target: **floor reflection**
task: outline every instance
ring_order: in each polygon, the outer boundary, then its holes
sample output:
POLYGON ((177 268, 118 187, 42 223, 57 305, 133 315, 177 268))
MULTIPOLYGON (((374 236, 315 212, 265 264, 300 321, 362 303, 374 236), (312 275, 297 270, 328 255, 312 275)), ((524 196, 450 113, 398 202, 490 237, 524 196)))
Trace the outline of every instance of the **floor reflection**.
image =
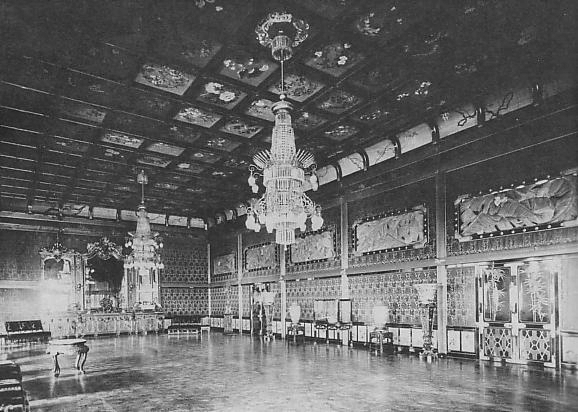
POLYGON ((56 378, 51 374, 52 361, 40 345, 29 350, 9 352, 8 357, 17 361, 22 367, 25 388, 29 393, 33 410, 48 411, 106 410, 115 411, 188 411, 192 410, 247 411, 277 410, 281 411, 422 410, 446 411, 451 410, 522 410, 526 411, 559 410, 574 410, 578 404, 578 378, 576 374, 512 365, 501 365, 469 360, 443 359, 429 364, 416 356, 403 354, 376 355, 366 350, 333 345, 305 343, 297 345, 280 340, 265 343, 247 336, 212 333, 208 337, 153 335, 89 339, 90 355, 85 366, 86 374, 80 374, 73 367, 74 357, 63 358, 60 377, 56 378))

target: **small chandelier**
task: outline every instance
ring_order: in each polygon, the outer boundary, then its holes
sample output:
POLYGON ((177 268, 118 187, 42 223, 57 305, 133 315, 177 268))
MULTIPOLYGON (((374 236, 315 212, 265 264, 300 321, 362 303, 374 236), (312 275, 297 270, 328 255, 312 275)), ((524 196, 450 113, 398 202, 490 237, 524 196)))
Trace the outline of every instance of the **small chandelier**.
POLYGON ((59 228, 56 235, 56 239, 55 243, 48 247, 45 247, 40 250, 41 255, 55 260, 58 262, 62 259, 63 255, 67 253, 68 249, 62 245, 59 239, 60 235, 63 231, 59 228))
POLYGON ((130 237, 125 244, 125 247, 130 249, 130 254, 124 259, 124 268, 129 269, 133 268, 144 271, 153 270, 164 269, 164 265, 161 261, 160 251, 163 245, 158 233, 151 232, 150 223, 148 218, 144 201, 144 185, 148 183, 148 179, 143 169, 138 175, 137 181, 141 186, 141 202, 138 208, 137 215, 137 223, 136 232, 129 232, 130 237))
POLYGON ((281 63, 281 87, 280 100, 271 107, 275 117, 275 124, 273 128, 271 149, 259 152, 253 158, 248 182, 255 194, 259 189, 256 182, 256 176, 263 176, 264 195, 256 202, 250 205, 247 211, 246 227, 258 232, 262 223, 270 234, 275 230, 276 244, 289 245, 295 242, 295 229, 305 231, 307 217, 311 220, 312 230, 319 230, 322 226, 321 208, 312 201, 304 192, 304 183, 308 178, 314 191, 318 189, 315 159, 311 153, 302 149, 296 150, 294 132, 291 121, 292 105, 285 100, 284 85, 284 63, 293 56, 293 49, 307 39, 309 26, 303 20, 295 19, 292 14, 284 12, 270 13, 267 18, 256 27, 257 38, 261 45, 271 48, 273 58, 281 63))

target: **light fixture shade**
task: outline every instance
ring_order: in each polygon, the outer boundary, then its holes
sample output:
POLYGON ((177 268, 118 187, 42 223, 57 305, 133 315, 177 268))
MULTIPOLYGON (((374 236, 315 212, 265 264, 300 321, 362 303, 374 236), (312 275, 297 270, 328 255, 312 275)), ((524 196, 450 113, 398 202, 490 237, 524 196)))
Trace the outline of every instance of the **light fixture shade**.
POLYGON ((423 283, 414 285, 418 295, 418 302, 423 305, 428 305, 436 303, 437 291, 437 283, 423 283))
POLYGON ((372 316, 375 327, 379 329, 384 329, 389 319, 389 312, 387 307, 383 305, 375 305, 372 310, 372 316))
POLYGON ((295 303, 290 306, 289 311, 291 322, 294 324, 298 324, 300 319, 301 313, 301 306, 295 303))

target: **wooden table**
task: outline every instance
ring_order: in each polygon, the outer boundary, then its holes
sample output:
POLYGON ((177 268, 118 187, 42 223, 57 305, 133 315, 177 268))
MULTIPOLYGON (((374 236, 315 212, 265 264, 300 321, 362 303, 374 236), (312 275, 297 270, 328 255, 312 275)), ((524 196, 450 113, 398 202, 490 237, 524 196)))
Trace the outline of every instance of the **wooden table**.
POLYGON ((53 340, 48 343, 47 354, 50 354, 53 358, 54 362, 53 369, 54 376, 59 376, 60 372, 60 367, 58 361, 58 355, 76 355, 75 368, 80 372, 84 373, 84 366, 89 348, 86 344, 86 340, 82 339, 61 339, 59 340, 53 340))

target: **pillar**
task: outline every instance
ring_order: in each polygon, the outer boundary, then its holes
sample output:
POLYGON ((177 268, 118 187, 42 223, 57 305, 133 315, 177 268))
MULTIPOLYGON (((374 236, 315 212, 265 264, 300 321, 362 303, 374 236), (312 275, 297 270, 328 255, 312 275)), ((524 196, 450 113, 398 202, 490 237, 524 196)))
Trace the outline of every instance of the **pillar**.
POLYGON ((446 264, 447 250, 447 241, 446 234, 447 230, 446 201, 446 175, 442 172, 438 172, 435 181, 436 236, 436 271, 438 288, 437 293, 437 321, 438 329, 437 333, 438 347, 438 353, 443 354, 447 354, 447 316, 448 312, 447 295, 447 268, 446 264))
POLYGON ((207 279, 208 287, 208 309, 209 323, 210 325, 210 320, 212 313, 211 289, 211 269, 212 265, 211 254, 211 250, 210 243, 207 243, 207 259, 208 265, 207 263, 208 275, 207 279))
POLYGON ((286 246, 280 246, 280 289, 281 297, 280 295, 281 306, 280 310, 281 316, 281 335, 283 339, 286 337, 286 324, 287 302, 287 297, 285 276, 286 274, 286 246))
POLYGON ((242 336, 242 329, 243 331, 242 322, 242 313, 243 309, 242 300, 242 279, 243 275, 242 258, 242 233, 238 233, 237 238, 237 279, 238 289, 237 287, 238 293, 238 312, 239 332, 242 336))
MULTIPOLYGON (((350 299, 350 293, 347 273, 348 265, 349 238, 348 215, 348 206, 345 199, 342 195, 340 198, 340 223, 341 231, 340 229, 341 251, 341 267, 340 271, 341 285, 341 299, 350 299)), ((349 345, 349 338, 350 330, 342 330, 341 335, 342 345, 347 346, 349 345)))
POLYGON ((340 233, 341 247, 341 268, 340 272, 341 278, 341 299, 349 299, 350 295, 347 273, 348 265, 348 244, 349 240, 348 213, 348 208, 347 203, 344 197, 340 197, 340 225, 341 229, 340 233))

